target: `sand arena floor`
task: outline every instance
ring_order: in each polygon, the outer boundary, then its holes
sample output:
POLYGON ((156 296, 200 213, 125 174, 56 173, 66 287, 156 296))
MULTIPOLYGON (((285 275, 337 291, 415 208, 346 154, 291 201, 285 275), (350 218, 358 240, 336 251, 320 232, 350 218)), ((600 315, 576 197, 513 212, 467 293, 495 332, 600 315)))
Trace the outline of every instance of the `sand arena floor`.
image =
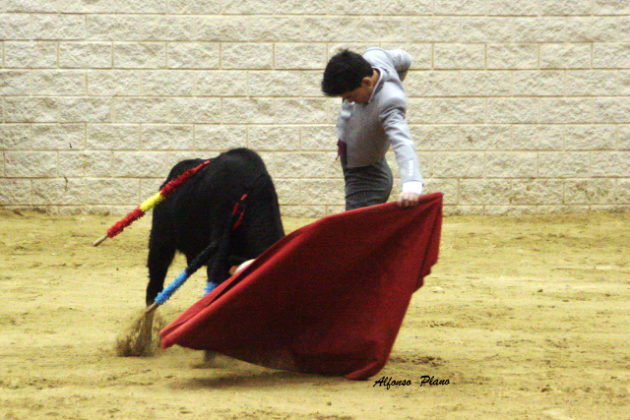
MULTIPOLYGON (((630 213, 508 217, 447 217, 444 221, 440 260, 412 302, 387 365, 380 374, 365 382, 271 370, 223 357, 204 364, 201 352, 175 347, 148 358, 117 358, 113 347, 116 338, 143 306, 147 274, 145 264, 150 215, 96 249, 91 245, 117 218, 101 216, 54 216, 35 213, 0 211, 0 418, 7 419, 263 419, 477 419, 630 419, 630 213), (397 381, 411 381, 409 386, 382 386, 374 382, 385 376, 397 381), (431 377, 435 385, 421 383, 431 377)), ((205 280, 199 272, 158 312, 165 324, 201 297, 205 280)), ((170 281, 184 266, 184 259, 178 256, 166 281, 170 281)), ((309 221, 284 220, 288 232, 309 221)))

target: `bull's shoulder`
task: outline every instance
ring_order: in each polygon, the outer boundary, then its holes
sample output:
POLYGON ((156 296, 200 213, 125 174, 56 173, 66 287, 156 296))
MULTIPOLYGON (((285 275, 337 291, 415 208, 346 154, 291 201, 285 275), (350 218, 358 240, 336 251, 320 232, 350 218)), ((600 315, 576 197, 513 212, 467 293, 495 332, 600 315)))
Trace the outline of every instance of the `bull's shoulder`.
POLYGON ((167 181, 175 178, 182 174, 186 171, 195 167, 199 165, 205 161, 204 159, 187 159, 179 162, 173 166, 168 176, 167 181))
MULTIPOLYGON (((210 159, 210 163, 200 174, 200 178, 211 178, 216 179, 229 173, 233 174, 243 174, 243 178, 255 177, 263 173, 267 174, 267 170, 261 157, 253 150, 246 148, 236 148, 230 150, 210 159)), ((205 159, 187 159, 179 162, 173 166, 166 180, 163 185, 182 174, 186 171, 196 167, 205 161, 205 159)))
POLYGON ((254 150, 244 147, 240 147, 242 148, 237 148, 231 149, 223 154, 223 155, 232 157, 233 158, 260 160, 260 156, 254 150))
POLYGON ((247 148, 235 148, 223 153, 220 157, 229 162, 236 165, 242 165, 249 168, 253 169, 257 167, 264 168, 264 164, 262 159, 259 154, 252 150, 247 148))

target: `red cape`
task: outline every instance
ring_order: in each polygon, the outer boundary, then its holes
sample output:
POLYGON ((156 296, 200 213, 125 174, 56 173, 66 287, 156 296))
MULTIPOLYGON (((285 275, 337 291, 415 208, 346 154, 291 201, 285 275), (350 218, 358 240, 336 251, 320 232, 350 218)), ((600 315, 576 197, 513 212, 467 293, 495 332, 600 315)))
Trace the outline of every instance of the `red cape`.
POLYGON ((423 279, 437 261, 442 219, 442 193, 422 196, 419 206, 402 209, 393 202, 350 211, 323 218, 288 235, 266 251, 249 266, 226 281, 191 307, 160 332, 163 348, 177 344, 185 347, 215 351, 235 358, 269 367, 332 375, 342 375, 351 379, 363 379, 378 373, 385 365, 413 293, 423 285, 423 279))

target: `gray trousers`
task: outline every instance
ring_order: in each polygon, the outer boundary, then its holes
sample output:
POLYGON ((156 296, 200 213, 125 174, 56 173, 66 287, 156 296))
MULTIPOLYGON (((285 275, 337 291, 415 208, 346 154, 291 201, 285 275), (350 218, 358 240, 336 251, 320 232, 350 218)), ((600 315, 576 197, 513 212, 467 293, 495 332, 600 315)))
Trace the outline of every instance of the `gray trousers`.
POLYGON ((386 202, 388 199, 392 190, 393 182, 393 178, 391 170, 385 158, 384 157, 374 164, 367 166, 352 168, 347 167, 346 153, 342 152, 340 157, 345 183, 345 192, 346 210, 349 210, 386 202))

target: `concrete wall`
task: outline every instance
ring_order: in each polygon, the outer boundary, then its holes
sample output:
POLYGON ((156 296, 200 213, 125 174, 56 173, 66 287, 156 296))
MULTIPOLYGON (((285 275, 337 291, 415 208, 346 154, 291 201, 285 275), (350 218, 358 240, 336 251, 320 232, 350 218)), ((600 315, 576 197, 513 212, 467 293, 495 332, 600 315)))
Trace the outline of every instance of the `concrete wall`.
MULTIPOLYGON (((405 83, 409 99, 408 117, 428 191, 443 191, 447 212, 490 213, 630 208, 630 0, 259 0, 253 1, 219 0, 0 0, 0 207, 41 208, 60 213, 80 211, 125 213, 155 191, 173 163, 188 157, 210 157, 230 147, 247 146, 260 152, 274 177, 284 215, 319 216, 343 209, 343 181, 335 153, 334 123, 339 100, 323 97, 318 86, 327 59, 341 46, 361 51, 368 46, 405 47, 415 58, 405 83)), ((392 168, 397 172, 395 160, 390 154, 392 168)))

